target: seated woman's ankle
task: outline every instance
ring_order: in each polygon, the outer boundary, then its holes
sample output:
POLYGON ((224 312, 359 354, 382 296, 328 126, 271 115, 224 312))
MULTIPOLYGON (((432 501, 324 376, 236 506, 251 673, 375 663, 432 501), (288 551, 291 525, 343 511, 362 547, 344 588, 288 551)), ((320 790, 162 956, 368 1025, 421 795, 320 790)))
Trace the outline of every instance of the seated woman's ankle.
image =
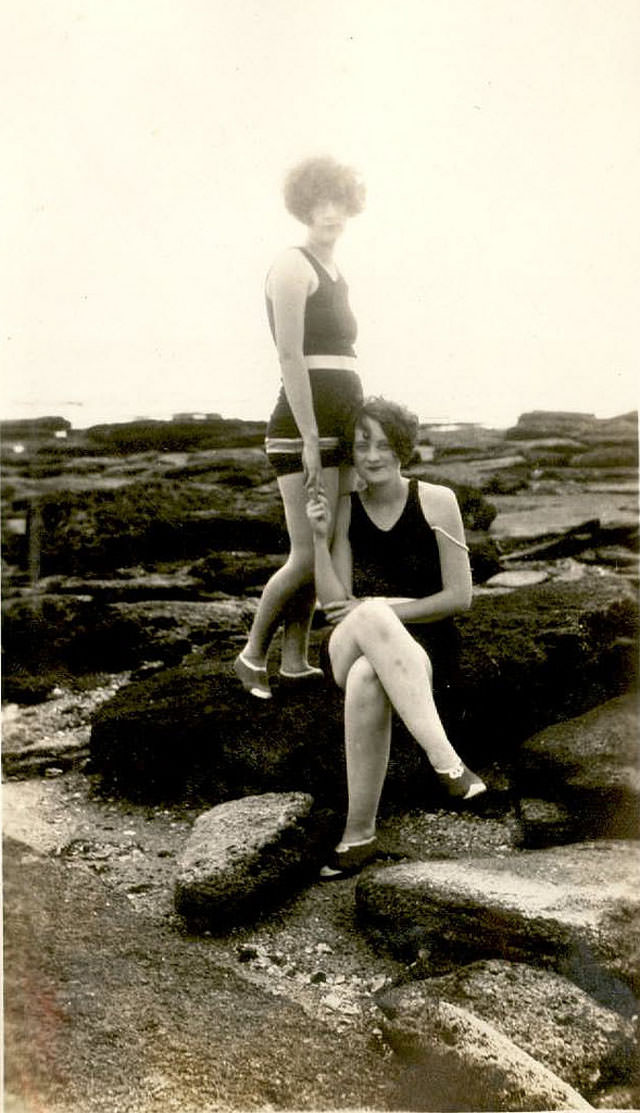
POLYGON ((373 840, 375 836, 375 828, 369 828, 365 830, 346 832, 341 839, 336 848, 339 851, 343 851, 348 848, 365 844, 373 840))

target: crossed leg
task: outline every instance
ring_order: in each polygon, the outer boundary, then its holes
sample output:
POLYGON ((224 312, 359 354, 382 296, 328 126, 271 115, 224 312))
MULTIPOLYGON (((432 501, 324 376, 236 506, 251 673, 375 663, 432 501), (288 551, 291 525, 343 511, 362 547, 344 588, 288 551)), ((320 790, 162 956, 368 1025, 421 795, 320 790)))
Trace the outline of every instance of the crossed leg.
POLYGON ((392 710, 396 711, 423 750, 449 794, 467 800, 487 790, 482 780, 465 767, 448 739, 435 705, 432 689, 432 668, 428 655, 407 630, 390 606, 381 600, 366 600, 352 610, 331 634, 329 650, 335 680, 345 691, 345 746, 349 803, 346 823, 341 841, 336 848, 337 864, 322 871, 322 876, 332 878, 361 867, 375 851, 367 848, 374 842, 377 812, 389 760, 392 710))
POLYGON ((344 689, 353 664, 360 657, 366 658, 391 704, 437 771, 447 770, 458 764, 460 759, 448 739, 435 705, 432 689, 432 669, 427 653, 412 636, 389 605, 382 600, 365 600, 337 626, 330 639, 329 649, 335 680, 344 689))

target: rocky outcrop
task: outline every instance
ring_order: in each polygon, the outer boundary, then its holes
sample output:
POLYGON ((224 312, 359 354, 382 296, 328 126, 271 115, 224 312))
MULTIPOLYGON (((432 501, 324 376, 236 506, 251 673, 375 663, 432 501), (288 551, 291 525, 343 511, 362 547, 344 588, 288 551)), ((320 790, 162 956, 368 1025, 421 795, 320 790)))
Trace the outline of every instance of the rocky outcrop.
POLYGON ((626 1083, 633 1074, 635 1063, 634 1021, 598 1004, 582 990, 560 975, 522 963, 488 960, 461 967, 453 973, 436 978, 419 980, 386 991, 377 997, 377 1002, 397 1032, 404 1028, 405 1018, 420 1017, 428 1003, 444 1002, 466 1011, 492 1025, 516 1045, 586 1097, 591 1098, 608 1085, 626 1083))
POLYGON ((94 718, 91 734, 91 769, 101 775, 103 787, 136 800, 183 800, 215 804, 249 794, 303 790, 326 801, 344 800, 341 692, 333 685, 310 682, 299 689, 274 679, 272 701, 257 700, 245 693, 231 674, 231 668, 211 659, 159 673, 128 686, 94 718))
POLYGON ((441 973, 455 964, 491 957, 549 967, 569 978, 601 1003, 633 1016, 638 1007, 632 991, 640 990, 640 955, 636 944, 640 910, 640 852, 636 842, 606 841, 575 844, 497 858, 422 862, 395 865, 363 875, 356 889, 357 907, 362 924, 376 942, 409 959, 420 958, 425 974, 441 973))
POLYGON ((506 1111, 527 1110, 576 1110, 593 1108, 579 1093, 501 1033, 498 1029, 464 1009, 445 1001, 425 998, 414 1008, 403 1010, 399 1016, 382 1024, 385 1038, 399 1056, 412 1064, 414 1073, 413 1087, 420 1109, 427 1100, 426 1108, 442 1110, 506 1111))
POLYGON ((177 415, 171 422, 147 419, 123 423, 96 425, 87 429, 85 435, 88 443, 103 451, 123 453, 142 452, 154 449, 166 452, 183 451, 190 448, 211 448, 261 445, 264 440, 266 425, 263 421, 255 422, 221 418, 218 414, 202 415, 203 420, 195 420, 196 415, 177 415))
POLYGON ((276 904, 317 867, 319 858, 313 852, 313 835, 312 798, 302 793, 277 794, 273 793, 229 801, 199 816, 178 862, 174 894, 176 909, 190 925, 219 932, 276 904))
POLYGON ((103 670, 117 672, 152 661, 164 666, 176 664, 192 652, 194 646, 205 646, 219 653, 231 650, 252 619, 256 603, 254 599, 229 597, 214 601, 142 600, 135 602, 109 602, 107 594, 85 595, 31 592, 3 603, 3 697, 27 703, 29 691, 41 699, 68 672, 79 674, 103 670))
POLYGON ((506 431, 506 438, 514 440, 528 440, 544 438, 559 438, 576 440, 589 444, 637 444, 638 428, 638 417, 636 411, 608 419, 598 419, 593 414, 557 411, 533 411, 520 415, 517 425, 506 431))
MULTIPOLYGON (((251 792, 303 789, 324 799, 343 800, 342 694, 328 678, 325 685, 287 686, 274 678, 274 700, 260 702, 245 694, 232 675, 228 658, 194 656, 193 662, 124 688, 94 719, 91 740, 92 766, 113 789, 140 799, 178 799, 190 793, 213 804, 251 792)), ((519 743, 545 726, 581 712, 625 690, 629 685, 635 626, 635 598, 630 588, 616 576, 587 575, 579 583, 549 582, 496 597, 489 594, 476 600, 471 611, 460 618, 461 649, 460 674, 439 705, 453 739, 474 768, 512 754, 519 743)), ((420 750, 401 728, 396 729, 393 759, 385 791, 387 798, 418 803, 440 798, 420 750)))
POLYGON ((579 468, 587 468, 596 470, 609 469, 632 469, 638 466, 638 451, 636 443, 621 443, 623 444, 607 445, 589 450, 571 458, 570 464, 579 468))
POLYGON ((638 699, 635 692, 610 701, 576 718, 553 725, 530 738, 519 748, 515 778, 515 787, 520 796, 520 816, 525 846, 531 847, 603 837, 637 837, 640 833, 640 768, 638 762, 638 699))

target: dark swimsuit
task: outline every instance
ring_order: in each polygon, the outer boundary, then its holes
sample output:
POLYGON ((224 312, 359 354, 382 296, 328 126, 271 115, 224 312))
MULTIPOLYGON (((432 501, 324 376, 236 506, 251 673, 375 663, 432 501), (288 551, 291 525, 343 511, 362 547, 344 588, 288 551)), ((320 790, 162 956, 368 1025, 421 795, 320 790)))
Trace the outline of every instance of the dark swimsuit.
MULTIPOLYGON (((314 411, 319 433, 322 465, 327 467, 351 461, 353 416, 362 400, 362 387, 356 371, 333 368, 329 358, 327 368, 311 368, 309 372, 314 411)), ((309 251, 299 247, 318 277, 318 289, 306 299, 303 344, 303 354, 309 356, 355 357, 354 344, 357 333, 357 324, 348 302, 348 286, 340 274, 335 281, 309 251)), ((302 440, 282 385, 276 404, 267 426, 266 452, 277 473, 283 475, 302 471, 302 440)), ((266 305, 269 324, 275 341, 275 323, 271 299, 267 295, 266 305)))
MULTIPOLYGON (((409 482, 407 500, 398 521, 388 530, 379 529, 369 517, 357 492, 351 493, 351 515, 349 535, 353 558, 353 592, 356 598, 372 596, 419 598, 435 594, 443 589, 437 537, 424 515, 419 495, 418 479, 412 478, 409 482)), ((406 623, 406 628, 428 653, 433 668, 434 690, 443 690, 449 687, 457 671, 458 635, 453 619, 449 618, 432 623, 406 623)))

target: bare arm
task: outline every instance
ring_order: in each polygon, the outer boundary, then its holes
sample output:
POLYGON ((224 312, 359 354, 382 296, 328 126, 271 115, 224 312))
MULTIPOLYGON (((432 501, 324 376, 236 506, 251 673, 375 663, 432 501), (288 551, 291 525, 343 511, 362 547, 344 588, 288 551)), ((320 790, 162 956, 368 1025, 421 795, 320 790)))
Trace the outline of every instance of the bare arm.
POLYGON ((351 552, 348 536, 350 513, 350 499, 348 495, 340 498, 337 509, 333 543, 330 551, 329 540, 331 533, 328 504, 325 496, 321 495, 317 498, 310 500, 307 506, 307 513, 313 534, 314 548, 314 566, 316 590, 320 603, 324 607, 334 602, 341 602, 351 598, 351 579, 352 575, 351 552))
POLYGON ((420 483, 420 498, 424 513, 435 532, 439 552, 443 587, 440 592, 416 600, 390 601, 392 608, 403 622, 420 623, 436 622, 468 609, 472 598, 472 582, 469 558, 464 539, 464 531, 461 514, 455 494, 449 488, 420 483))
POLYGON ((309 376, 303 353, 304 323, 306 299, 313 290, 315 273, 299 251, 287 251, 277 259, 268 277, 267 289, 273 308, 276 343, 285 393, 303 441, 303 461, 308 488, 316 491, 322 482, 317 423, 314 411, 309 376))

